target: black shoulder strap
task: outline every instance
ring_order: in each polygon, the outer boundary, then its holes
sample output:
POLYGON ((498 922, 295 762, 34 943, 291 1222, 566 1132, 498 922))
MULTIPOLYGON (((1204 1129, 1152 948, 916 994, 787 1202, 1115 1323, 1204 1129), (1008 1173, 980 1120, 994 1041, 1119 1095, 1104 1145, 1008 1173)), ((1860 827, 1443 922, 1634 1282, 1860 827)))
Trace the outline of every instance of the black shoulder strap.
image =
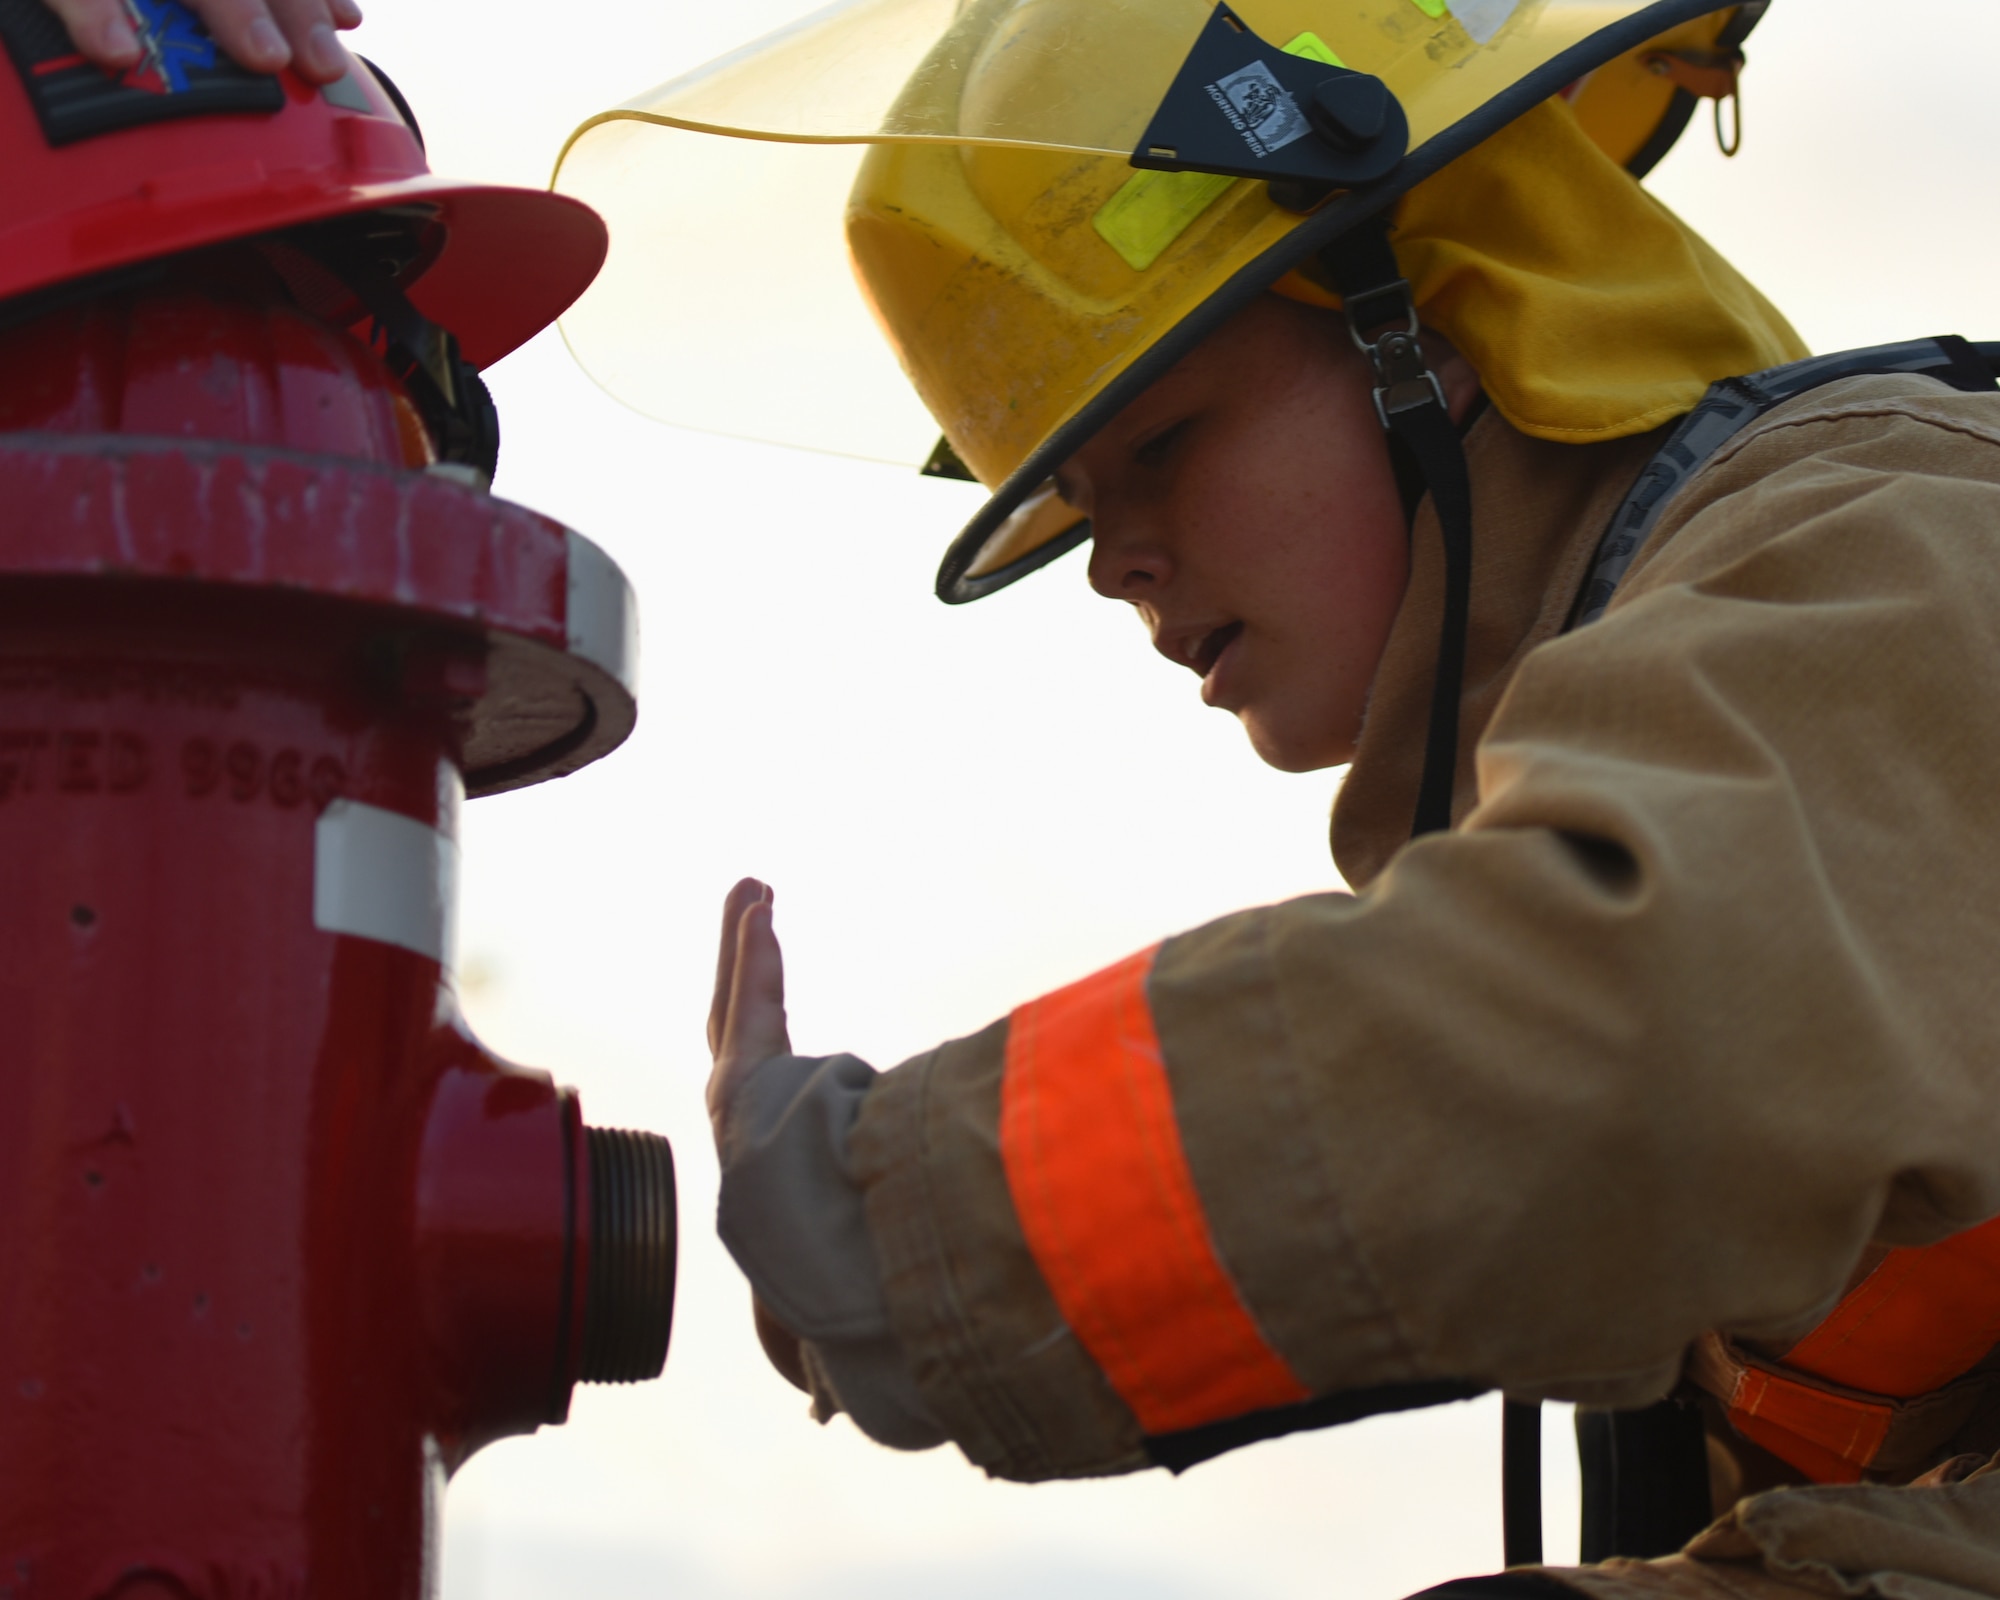
POLYGON ((1682 421, 1641 474, 1608 526, 1568 626, 1583 627, 1602 615, 1632 561, 1676 493, 1737 433, 1778 405, 1832 382, 1856 376, 1911 374, 1933 377, 1965 392, 1993 391, 2000 368, 2000 343, 1974 345, 1955 335, 1842 352, 1717 382, 1682 421))

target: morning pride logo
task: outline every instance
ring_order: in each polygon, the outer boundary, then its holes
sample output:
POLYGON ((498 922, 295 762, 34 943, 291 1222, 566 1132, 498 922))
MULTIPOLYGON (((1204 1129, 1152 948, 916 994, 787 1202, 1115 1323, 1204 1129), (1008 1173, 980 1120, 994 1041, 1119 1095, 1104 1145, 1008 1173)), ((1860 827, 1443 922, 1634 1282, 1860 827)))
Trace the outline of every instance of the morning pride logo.
POLYGON ((1207 93, 1256 157, 1261 158, 1297 140, 1309 131, 1307 119, 1295 100, 1262 62, 1254 62, 1206 87, 1207 93))

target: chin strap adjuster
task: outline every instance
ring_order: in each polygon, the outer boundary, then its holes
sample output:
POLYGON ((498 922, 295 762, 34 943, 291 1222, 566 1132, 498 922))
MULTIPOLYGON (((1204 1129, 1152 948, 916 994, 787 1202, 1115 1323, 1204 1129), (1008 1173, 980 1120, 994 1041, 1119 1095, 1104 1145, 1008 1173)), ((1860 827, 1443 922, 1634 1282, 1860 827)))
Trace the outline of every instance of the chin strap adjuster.
POLYGON ((1464 672, 1469 611, 1472 540, 1471 494, 1463 447, 1442 386, 1425 357, 1410 285, 1402 276, 1389 241, 1387 219, 1372 219, 1328 248, 1320 261, 1343 301, 1351 335, 1371 365, 1375 379, 1374 402, 1382 426, 1414 463, 1439 519, 1445 556, 1445 596, 1423 772, 1414 815, 1413 836, 1450 829, 1458 752, 1459 705, 1464 672))
POLYGON ((1430 369, 1420 343, 1420 327, 1407 281, 1400 277, 1358 297, 1348 307, 1349 332, 1357 348, 1368 358, 1377 381, 1374 398, 1377 415, 1386 431, 1394 432, 1393 417, 1426 405, 1448 411, 1445 393, 1435 373, 1430 369), (1400 319, 1402 326, 1384 328, 1384 324, 1400 319))

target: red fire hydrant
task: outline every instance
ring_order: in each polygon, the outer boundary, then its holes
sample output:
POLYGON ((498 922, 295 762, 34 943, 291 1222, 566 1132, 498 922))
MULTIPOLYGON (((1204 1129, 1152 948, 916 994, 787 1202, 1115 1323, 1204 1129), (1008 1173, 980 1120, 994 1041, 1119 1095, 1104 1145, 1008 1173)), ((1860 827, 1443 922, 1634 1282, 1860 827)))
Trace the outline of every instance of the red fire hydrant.
MULTIPOLYGON (((563 1419, 574 1383, 653 1377, 665 1359, 674 1277, 673 1171, 664 1139, 583 1126, 575 1094, 490 1056, 460 1019, 451 977, 459 800, 557 777, 613 749, 633 726, 634 608, 618 568, 577 533, 486 493, 496 426, 473 371, 552 318, 596 269, 602 226, 554 197, 450 186, 427 176, 405 112, 365 68, 325 93, 182 55, 182 88, 118 85, 28 39, 15 6, 0 21, 17 72, 0 97, 0 747, 0 1600, 414 1600, 432 1593, 443 1481, 479 1445, 563 1419), (60 120, 96 94, 102 127, 60 120)), ((169 47, 203 39, 169 0, 143 0, 169 47)))

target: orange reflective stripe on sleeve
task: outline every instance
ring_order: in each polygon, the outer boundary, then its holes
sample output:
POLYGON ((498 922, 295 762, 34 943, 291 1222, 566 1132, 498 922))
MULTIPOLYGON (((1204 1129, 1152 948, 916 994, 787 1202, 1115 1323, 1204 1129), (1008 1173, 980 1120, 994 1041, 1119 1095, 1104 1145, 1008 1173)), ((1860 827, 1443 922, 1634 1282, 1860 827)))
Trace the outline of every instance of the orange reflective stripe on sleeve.
POLYGON ((1006 1176, 1026 1241, 1067 1322, 1149 1434, 1165 1434, 1305 1400, 1310 1394, 1259 1331, 1217 1255, 1183 1146, 1145 986, 1156 950, 1148 950, 1086 980, 1021 1007, 1011 1017, 1002 1090, 1000 1141, 1006 1176))

